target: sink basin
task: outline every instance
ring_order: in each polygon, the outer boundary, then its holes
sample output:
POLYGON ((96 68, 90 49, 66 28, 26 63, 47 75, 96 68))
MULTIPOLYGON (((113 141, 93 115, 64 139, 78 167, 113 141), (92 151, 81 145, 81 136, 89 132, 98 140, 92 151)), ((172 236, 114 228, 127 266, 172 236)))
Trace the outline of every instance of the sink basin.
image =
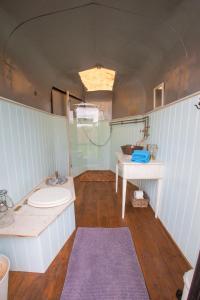
POLYGON ((71 200, 72 199, 72 195, 70 190, 66 188, 58 187, 51 187, 49 188, 43 188, 38 190, 31 195, 28 199, 28 204, 35 207, 53 207, 65 204, 71 200))

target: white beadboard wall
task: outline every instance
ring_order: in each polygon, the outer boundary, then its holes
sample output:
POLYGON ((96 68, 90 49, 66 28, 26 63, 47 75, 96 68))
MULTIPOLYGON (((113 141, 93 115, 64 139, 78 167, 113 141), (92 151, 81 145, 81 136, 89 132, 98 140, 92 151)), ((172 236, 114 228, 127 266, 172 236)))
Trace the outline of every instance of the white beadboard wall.
POLYGON ((17 237, 13 236, 1 237, 0 242, 0 252, 9 257, 11 264, 11 271, 35 272, 44 273, 65 243, 69 238, 75 229, 75 224, 74 203, 71 203, 38 237, 17 237))
MULTIPOLYGON (((150 136, 147 143, 154 143, 158 144, 159 149, 157 158, 165 163, 165 172, 161 200, 162 202, 159 217, 170 234, 192 266, 196 265, 195 264, 200 247, 200 154, 200 111, 194 105, 198 103, 200 94, 196 94, 180 101, 153 112, 149 114, 150 120, 150 136)), ((127 129, 123 131, 123 126, 116 126, 112 139, 112 145, 120 144, 133 141, 133 130, 130 125, 126 125, 127 129)), ((156 182, 152 181, 141 181, 141 188, 147 191, 151 199, 151 206, 155 209, 156 182)), ((111 156, 114 157, 115 146, 112 150, 111 156)))
POLYGON ((143 123, 140 123, 136 124, 116 125, 112 126, 111 151, 110 158, 110 169, 115 172, 116 158, 115 153, 121 151, 121 146, 123 145, 130 144, 134 144, 142 139, 143 135, 141 131, 144 127, 143 123))
POLYGON ((15 204, 46 177, 51 175, 58 169, 62 174, 67 168, 66 164, 67 136, 66 126, 64 126, 65 120, 63 117, 54 116, 38 110, 27 107, 0 97, 0 160, 1 164, 0 173, 0 189, 7 189, 15 204))

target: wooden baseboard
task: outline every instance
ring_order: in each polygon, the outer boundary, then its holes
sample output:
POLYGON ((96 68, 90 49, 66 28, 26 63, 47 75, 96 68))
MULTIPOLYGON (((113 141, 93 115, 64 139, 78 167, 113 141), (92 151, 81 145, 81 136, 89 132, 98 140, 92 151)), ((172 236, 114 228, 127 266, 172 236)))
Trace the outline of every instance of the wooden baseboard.
MULTIPOLYGON (((164 225, 160 219, 157 219, 160 225, 165 232, 168 237, 180 253, 183 258, 188 265, 188 268, 192 269, 193 268, 183 253, 173 238, 164 225)), ((152 207, 150 205, 150 207, 152 210, 153 211, 152 207)))

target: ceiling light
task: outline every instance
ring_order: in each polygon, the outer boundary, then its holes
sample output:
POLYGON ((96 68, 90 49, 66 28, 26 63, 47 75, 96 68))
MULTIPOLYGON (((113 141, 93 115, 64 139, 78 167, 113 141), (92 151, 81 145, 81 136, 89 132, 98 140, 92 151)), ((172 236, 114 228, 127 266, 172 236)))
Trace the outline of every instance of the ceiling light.
POLYGON ((112 91, 115 77, 115 71, 101 67, 97 67, 90 69, 80 72, 79 71, 79 75, 83 84, 87 90, 88 91, 94 91, 103 90, 112 91))

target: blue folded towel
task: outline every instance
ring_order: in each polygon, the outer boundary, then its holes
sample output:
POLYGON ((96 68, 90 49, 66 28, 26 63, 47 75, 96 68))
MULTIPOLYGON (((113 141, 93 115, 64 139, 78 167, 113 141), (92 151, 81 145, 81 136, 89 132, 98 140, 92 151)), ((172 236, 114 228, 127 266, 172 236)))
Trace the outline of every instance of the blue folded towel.
POLYGON ((134 152, 132 154, 131 161, 142 163, 148 163, 150 160, 150 155, 149 151, 145 150, 134 150, 134 152))

